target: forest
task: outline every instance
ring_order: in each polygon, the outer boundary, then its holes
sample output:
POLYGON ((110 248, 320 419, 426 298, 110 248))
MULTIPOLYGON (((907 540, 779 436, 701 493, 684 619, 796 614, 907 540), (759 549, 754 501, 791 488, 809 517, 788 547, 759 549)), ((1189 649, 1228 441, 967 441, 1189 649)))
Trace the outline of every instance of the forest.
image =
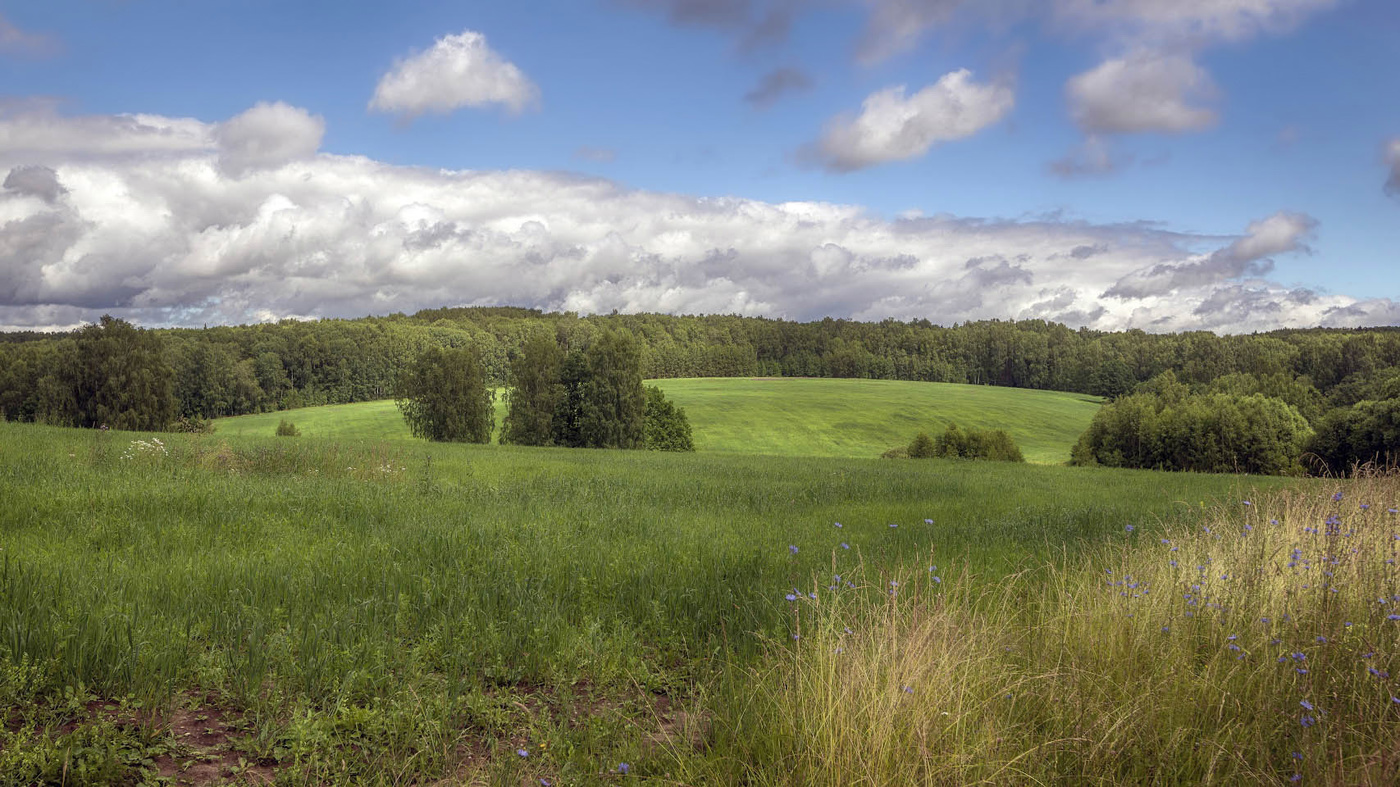
MULTIPOLYGON (((806 322, 724 315, 609 314, 587 316, 505 307, 463 307, 366 318, 144 330, 110 317, 67 334, 0 333, 0 413, 5 419, 73 426, 136 429, 199 429, 206 418, 389 398, 402 371, 431 348, 474 347, 491 385, 506 385, 512 362, 530 335, 553 334, 562 353, 581 351, 607 332, 629 334, 639 345, 642 375, 647 378, 768 376, 894 379, 977 384, 1078 392, 1115 400, 1166 395, 1182 413, 1229 409, 1252 397, 1279 404, 1244 406, 1250 417, 1284 425, 1275 431, 1287 458, 1245 463, 1229 451, 1205 452, 1214 458, 1181 464, 1170 451, 1133 451, 1091 440, 1075 452, 1078 463, 1207 470, 1250 469, 1259 472, 1344 471, 1355 461, 1384 460, 1397 446, 1400 409, 1391 405, 1400 393, 1400 328, 1317 329, 1220 336, 1206 332, 1167 334, 1092 331, 1043 321, 982 321, 944 327, 925 320, 866 322, 834 319, 806 322), (1302 451, 1319 457, 1311 468, 1299 464, 1302 451)), ((1187 423, 1199 431, 1199 419, 1162 419, 1158 404, 1106 410, 1100 433, 1113 424, 1138 436, 1165 423, 1187 423)))

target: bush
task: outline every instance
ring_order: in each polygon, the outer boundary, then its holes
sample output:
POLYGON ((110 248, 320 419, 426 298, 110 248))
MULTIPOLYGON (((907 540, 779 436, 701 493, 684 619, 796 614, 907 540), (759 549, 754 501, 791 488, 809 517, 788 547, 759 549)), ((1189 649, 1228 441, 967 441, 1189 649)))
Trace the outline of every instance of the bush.
POLYGON ((1357 465, 1375 464, 1387 467, 1395 465, 1400 458, 1400 398, 1377 401, 1362 400, 1353 407, 1330 411, 1319 421, 1316 432, 1308 442, 1306 450, 1316 458, 1327 472, 1339 475, 1350 473, 1357 465))
POLYGON ((487 376, 481 352, 474 344, 456 348, 431 347, 400 373, 396 381, 395 394, 396 403, 414 436, 434 441, 485 443, 489 441, 494 427, 493 403, 494 392, 487 384, 487 376))
POLYGON ((295 437, 300 435, 299 429, 291 421, 281 418, 275 432, 276 436, 283 437, 295 437))
POLYGON ((934 442, 927 433, 920 432, 908 446, 906 454, 908 458, 929 458, 936 455, 936 447, 934 442))
POLYGON ((947 458, 982 459, 994 461, 1025 462, 1024 456, 1009 434, 1003 430, 983 430, 975 429, 963 430, 954 423, 950 423, 934 444, 934 456, 947 458))

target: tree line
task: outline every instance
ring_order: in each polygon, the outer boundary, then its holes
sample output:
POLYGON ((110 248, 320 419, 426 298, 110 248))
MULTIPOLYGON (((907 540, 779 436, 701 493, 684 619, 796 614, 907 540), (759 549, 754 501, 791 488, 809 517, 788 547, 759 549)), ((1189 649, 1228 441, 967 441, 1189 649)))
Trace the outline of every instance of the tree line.
POLYGON ((1205 332, 1162 334, 1093 331, 1042 321, 983 321, 944 327, 925 320, 865 322, 829 319, 805 323, 728 315, 581 315, 512 308, 452 308, 349 320, 296 321, 199 329, 140 330, 110 318, 68 334, 0 334, 0 413, 7 419, 82 426, 180 424, 221 416, 391 397, 400 371, 430 349, 476 348, 486 381, 497 387, 509 384, 512 362, 534 334, 549 335, 566 359, 609 331, 635 340, 642 377, 745 376, 854 377, 982 384, 1081 392, 1115 399, 1170 370, 1180 384, 1238 397, 1257 395, 1285 402, 1306 419, 1312 432, 1332 435, 1329 443, 1309 443, 1331 451, 1329 462, 1344 463, 1377 449, 1392 450, 1383 403, 1395 397, 1384 388, 1400 366, 1400 330, 1390 328, 1285 330, 1261 334, 1218 336, 1205 332), (128 407, 137 398, 150 407, 128 407))

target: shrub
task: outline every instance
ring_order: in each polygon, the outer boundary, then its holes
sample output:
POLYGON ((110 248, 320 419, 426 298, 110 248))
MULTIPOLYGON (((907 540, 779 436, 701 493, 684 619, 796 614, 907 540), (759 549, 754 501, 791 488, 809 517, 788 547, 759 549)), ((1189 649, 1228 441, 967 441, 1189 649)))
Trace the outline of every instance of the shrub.
POLYGON ((954 423, 950 423, 934 444, 934 456, 948 458, 981 459, 996 461, 1024 462, 1024 456, 1009 434, 1003 430, 983 430, 975 429, 963 430, 954 423))
POLYGON ((908 446, 906 454, 908 458, 928 458, 936 455, 936 447, 934 442, 927 433, 920 432, 908 446))
POLYGON ((299 429, 291 421, 281 418, 275 432, 276 436, 283 437, 294 437, 300 435, 299 429))

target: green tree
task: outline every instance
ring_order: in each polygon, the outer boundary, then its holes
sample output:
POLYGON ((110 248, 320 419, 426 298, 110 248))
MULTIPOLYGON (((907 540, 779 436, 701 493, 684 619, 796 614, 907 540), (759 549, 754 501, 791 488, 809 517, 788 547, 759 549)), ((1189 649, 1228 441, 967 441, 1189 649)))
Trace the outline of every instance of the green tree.
POLYGON ((674 451, 695 451, 694 447, 691 427, 684 410, 665 397, 664 392, 657 386, 647 386, 644 414, 645 448, 649 450, 674 451))
POLYGON ((509 374, 510 387, 506 396, 508 406, 500 439, 502 443, 538 446, 552 445, 555 439, 554 422, 567 393, 561 379, 564 355, 551 335, 536 331, 526 340, 510 365, 509 374))
POLYGON ((107 426, 114 429, 150 431, 165 430, 176 416, 171 369, 163 355, 160 335, 152 331, 139 329, 125 321, 104 314, 98 324, 87 325, 75 332, 74 400, 77 406, 76 425, 86 427, 107 426))
POLYGON ((599 336, 585 352, 586 377, 579 386, 578 430, 580 443, 585 447, 633 449, 643 446, 645 396, 640 371, 640 352, 636 341, 630 334, 618 331, 607 331, 599 336))
POLYGON ((396 402, 411 430, 415 436, 435 441, 484 443, 489 441, 494 426, 493 407, 494 392, 487 384, 486 373, 479 350, 473 344, 457 348, 430 347, 399 375, 395 388, 396 402))

